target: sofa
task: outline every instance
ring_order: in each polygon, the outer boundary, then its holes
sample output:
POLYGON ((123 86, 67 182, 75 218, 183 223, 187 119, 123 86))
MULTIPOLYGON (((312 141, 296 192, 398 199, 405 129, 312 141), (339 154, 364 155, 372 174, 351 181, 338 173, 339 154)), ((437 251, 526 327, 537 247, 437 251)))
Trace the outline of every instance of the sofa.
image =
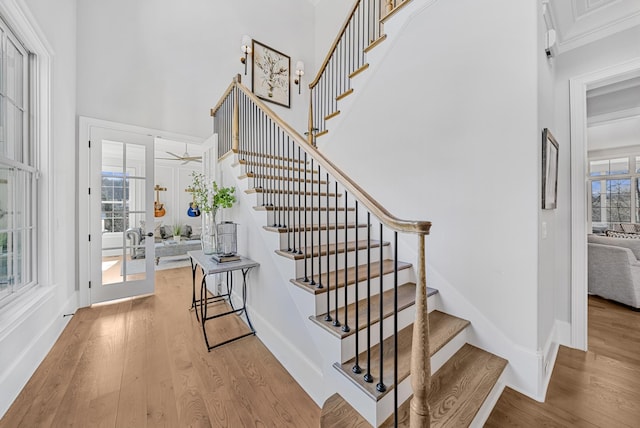
POLYGON ((589 235, 587 240, 588 244, 588 289, 589 293, 622 303, 640 311, 640 234, 635 237, 617 237, 589 235))
MULTIPOLYGON (((169 226, 160 226, 154 231, 155 258, 156 266, 159 262, 160 257, 173 256, 185 254, 189 251, 201 249, 200 235, 193 234, 191 226, 186 225, 182 229, 180 243, 175 242, 172 233, 172 228, 169 226)), ((145 258, 145 248, 144 244, 147 237, 143 232, 143 228, 128 228, 125 233, 126 239, 128 240, 131 259, 138 259, 145 258)))

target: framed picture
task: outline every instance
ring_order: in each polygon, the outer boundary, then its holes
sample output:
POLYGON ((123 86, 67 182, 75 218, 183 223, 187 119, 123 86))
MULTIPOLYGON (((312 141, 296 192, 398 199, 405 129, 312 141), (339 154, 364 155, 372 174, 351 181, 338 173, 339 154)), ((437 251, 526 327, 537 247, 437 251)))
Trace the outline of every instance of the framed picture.
POLYGON ((260 98, 289 108, 290 106, 290 57, 259 42, 253 40, 252 87, 254 94, 260 98))
POLYGON ((542 152, 542 209, 555 209, 557 205, 557 185, 558 169, 559 147, 558 143, 546 127, 543 131, 542 152))

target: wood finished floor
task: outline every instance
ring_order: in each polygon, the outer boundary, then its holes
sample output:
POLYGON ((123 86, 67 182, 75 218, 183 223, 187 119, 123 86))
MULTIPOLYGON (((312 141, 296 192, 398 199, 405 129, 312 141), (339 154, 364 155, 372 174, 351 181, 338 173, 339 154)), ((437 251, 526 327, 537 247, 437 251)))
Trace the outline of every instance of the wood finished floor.
POLYGON ((597 297, 589 296, 589 352, 582 352, 561 346, 544 403, 537 402, 509 388, 505 389, 488 420, 485 427, 599 427, 603 428, 640 427, 640 312, 634 312, 629 308, 597 297))
MULTIPOLYGON (((64 426, 87 427, 95 426, 112 427, 317 427, 321 410, 269 352, 257 337, 249 337, 207 352, 200 325, 188 309, 191 297, 191 268, 156 271, 156 293, 150 296, 78 310, 53 348, 0 422, 0 427, 53 427, 64 426)), ((248 331, 246 325, 235 316, 207 322, 210 341, 216 341, 239 331, 248 331)))
MULTIPOLYGON (((200 326, 188 309, 191 290, 189 268, 157 272, 156 295, 79 310, 0 423, 0 427, 116 426, 145 427, 314 427, 319 425, 320 410, 255 336, 250 337, 209 352, 205 350, 200 326)), ((536 402, 510 389, 505 390, 486 424, 491 427, 640 427, 640 313, 599 298, 589 297, 589 353, 561 347, 544 404, 536 402)), ((237 318, 231 317, 209 331, 213 335, 229 335, 247 328, 237 318)))

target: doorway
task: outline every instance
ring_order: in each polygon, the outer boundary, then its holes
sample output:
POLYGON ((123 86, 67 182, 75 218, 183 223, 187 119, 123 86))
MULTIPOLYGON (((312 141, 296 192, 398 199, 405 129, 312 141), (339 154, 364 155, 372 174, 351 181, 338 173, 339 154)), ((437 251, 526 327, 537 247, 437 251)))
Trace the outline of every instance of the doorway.
POLYGON ((154 142, 151 136, 92 126, 89 131, 90 146, 90 196, 89 201, 90 246, 90 304, 153 293, 155 280, 154 261, 154 239, 139 239, 153 235, 154 202, 153 198, 154 168, 154 142))
POLYGON ((572 345, 576 348, 587 351, 587 242, 588 208, 588 203, 587 159, 587 91, 596 89, 640 76, 640 58, 628 62, 570 79, 571 134, 571 194, 572 218, 571 243, 572 265, 571 280, 572 290, 571 305, 572 345))

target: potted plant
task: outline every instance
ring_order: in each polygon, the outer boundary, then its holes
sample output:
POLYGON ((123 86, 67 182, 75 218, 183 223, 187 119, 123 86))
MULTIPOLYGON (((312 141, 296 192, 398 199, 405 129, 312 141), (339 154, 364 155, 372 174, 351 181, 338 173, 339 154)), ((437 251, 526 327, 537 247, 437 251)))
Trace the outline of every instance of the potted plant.
POLYGON ((193 181, 191 187, 194 197, 196 203, 202 213, 203 223, 201 241, 205 254, 212 254, 216 252, 217 238, 217 221, 216 217, 220 208, 231 208, 237 200, 235 194, 235 187, 220 187, 214 180, 208 181, 204 174, 194 171, 192 173, 193 181))
POLYGON ((172 227, 174 241, 179 242, 180 242, 181 237, 182 227, 180 224, 174 224, 172 227))

